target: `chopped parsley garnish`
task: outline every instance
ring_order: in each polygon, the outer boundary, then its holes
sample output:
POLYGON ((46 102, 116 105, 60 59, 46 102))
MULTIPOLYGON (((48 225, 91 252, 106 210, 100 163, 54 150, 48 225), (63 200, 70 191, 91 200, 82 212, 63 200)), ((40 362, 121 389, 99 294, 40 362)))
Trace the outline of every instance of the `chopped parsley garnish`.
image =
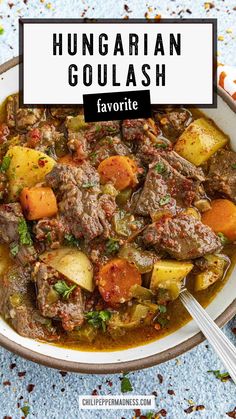
POLYGON ((11 246, 10 244, 10 252, 14 258, 18 253, 19 251, 19 246, 16 242, 14 245, 14 242, 11 246))
POLYGON ((167 309, 165 305, 159 305, 159 312, 162 313, 166 313, 167 309))
POLYGON ((231 167, 234 169, 236 169, 236 163, 232 164, 231 163, 231 167))
POLYGON ((80 248, 80 241, 71 234, 65 234, 64 239, 64 243, 69 246, 76 247, 80 248))
POLYGON ((223 382, 227 381, 227 380, 231 379, 231 378, 228 372, 222 373, 221 374, 220 370, 209 370, 206 372, 211 373, 213 373, 215 377, 223 382))
POLYGON ((46 236, 45 236, 48 243, 51 244, 52 242, 51 232, 49 230, 46 234, 46 236))
POLYGON ((8 169, 10 165, 11 159, 11 157, 9 156, 4 156, 0 167, 0 171, 2 172, 6 172, 8 169))
POLYGON ((28 227, 26 222, 24 218, 21 218, 18 223, 18 231, 20 239, 20 244, 25 245, 32 245, 32 240, 30 234, 28 230, 28 227))
POLYGON ((163 148, 163 149, 168 147, 169 146, 165 143, 158 143, 154 145, 156 146, 154 147, 159 148, 163 148))
POLYGON ((57 293, 61 295, 63 299, 68 299, 73 290, 78 286, 75 284, 71 286, 68 286, 66 282, 61 280, 56 283, 55 283, 53 287, 57 292, 57 293))
POLYGON ((107 131, 112 133, 116 132, 116 127, 108 126, 106 128, 107 131))
POLYGON ((100 132, 102 128, 101 125, 97 125, 99 124, 95 125, 95 130, 96 132, 100 132))
POLYGON ((169 203, 171 198, 170 195, 166 195, 164 198, 160 199, 159 203, 161 207, 162 206, 163 206, 169 203))
POLYGON ((26 405, 22 407, 21 410, 23 413, 26 418, 29 414, 30 412, 30 407, 27 405, 26 405))
POLYGON ((0 25, 0 35, 3 35, 4 33, 4 29, 2 25, 0 25))
POLYGON ((166 317, 162 317, 158 316, 157 318, 157 322, 161 325, 162 328, 165 328, 168 323, 168 319, 166 317))
POLYGON ((145 412, 146 419, 153 419, 154 418, 154 414, 151 412, 147 412, 146 414, 145 412))
POLYGON ((106 253, 109 254, 113 254, 118 252, 120 248, 119 241, 118 239, 113 238, 109 238, 107 242, 106 243, 106 253))
POLYGON ((96 183, 89 182, 87 183, 82 184, 82 187, 86 189, 87 188, 91 188, 96 186, 96 183))
POLYGON ((124 374, 121 380, 121 391, 122 393, 126 393, 134 390, 133 389, 133 388, 131 383, 129 379, 126 374, 124 374))
POLYGON ((91 152, 89 155, 89 157, 93 160, 97 158, 98 154, 98 152, 91 152))
POLYGON ((103 311, 92 311, 88 312, 85 314, 85 318, 87 319, 88 324, 92 325, 95 328, 101 328, 105 333, 106 329, 106 322, 110 319, 111 315, 110 311, 106 310, 101 310, 103 311))
POLYGON ((229 243, 229 241, 225 235, 221 232, 220 232, 217 234, 220 239, 223 246, 229 243))
POLYGON ((164 165, 161 161, 160 163, 157 163, 154 168, 155 168, 155 171, 160 174, 164 173, 166 170, 166 168, 165 163, 164 165))

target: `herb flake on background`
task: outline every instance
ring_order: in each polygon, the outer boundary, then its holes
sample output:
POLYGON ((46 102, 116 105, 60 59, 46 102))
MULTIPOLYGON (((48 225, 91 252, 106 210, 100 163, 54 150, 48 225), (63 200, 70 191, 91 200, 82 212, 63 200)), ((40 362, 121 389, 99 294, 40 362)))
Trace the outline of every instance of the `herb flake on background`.
POLYGON ((124 393, 130 392, 133 391, 133 388, 129 378, 128 379, 127 374, 124 374, 121 380, 121 392, 124 393))
POLYGON ((207 372, 209 373, 213 373, 216 378, 223 382, 225 382, 231 379, 231 378, 228 372, 221 373, 220 370, 209 370, 207 372))

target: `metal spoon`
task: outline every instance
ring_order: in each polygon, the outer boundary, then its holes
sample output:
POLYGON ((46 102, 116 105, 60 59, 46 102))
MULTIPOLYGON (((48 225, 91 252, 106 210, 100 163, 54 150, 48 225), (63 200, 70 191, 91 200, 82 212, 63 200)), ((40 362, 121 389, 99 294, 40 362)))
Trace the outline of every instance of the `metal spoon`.
POLYGON ((236 384, 236 349, 234 346, 221 330, 211 318, 205 310, 187 289, 183 288, 181 291, 179 298, 192 317, 196 322, 202 332, 208 340, 221 360, 235 384, 236 384))

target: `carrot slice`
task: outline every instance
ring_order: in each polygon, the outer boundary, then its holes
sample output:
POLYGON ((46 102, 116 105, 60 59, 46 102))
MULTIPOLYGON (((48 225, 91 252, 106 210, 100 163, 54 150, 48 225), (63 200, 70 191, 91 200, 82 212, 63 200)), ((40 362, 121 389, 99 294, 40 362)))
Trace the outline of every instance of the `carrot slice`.
POLYGON ((109 182, 112 182, 117 190, 122 190, 131 186, 131 187, 135 186, 137 182, 136 175, 138 169, 135 161, 130 158, 126 156, 122 156, 116 155, 118 156, 112 156, 104 160, 99 164, 98 169, 100 176, 102 185, 109 182))
POLYGON ((141 275, 137 269, 127 261, 119 258, 116 258, 109 261, 109 262, 102 266, 99 272, 99 278, 98 283, 99 291, 105 301, 112 306, 127 301, 129 301, 132 297, 130 290, 131 287, 136 284, 141 285, 141 275))
POLYGON ((211 209, 210 209, 202 214, 201 221, 205 224, 212 228, 215 233, 219 233, 220 232, 224 234, 228 239, 233 241, 236 240, 236 205, 232 202, 226 199, 216 199, 211 202, 211 209))
POLYGON ((61 157, 58 159, 58 163, 68 165, 74 166, 78 167, 78 163, 74 160, 71 154, 66 154, 65 156, 61 157))
POLYGON ((33 187, 31 188, 23 188, 20 194, 20 201, 23 211, 25 215, 28 220, 36 220, 45 217, 50 217, 56 214, 58 210, 56 198, 52 189, 48 187, 33 187))

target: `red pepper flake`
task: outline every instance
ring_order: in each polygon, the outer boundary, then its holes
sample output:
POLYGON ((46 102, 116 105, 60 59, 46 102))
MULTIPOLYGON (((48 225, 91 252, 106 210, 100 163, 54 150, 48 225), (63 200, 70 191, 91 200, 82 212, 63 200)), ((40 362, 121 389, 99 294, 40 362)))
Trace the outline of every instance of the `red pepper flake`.
POLYGON ((199 405, 197 406, 194 405, 190 406, 186 409, 183 411, 188 414, 189 414, 193 412, 194 411, 204 410, 205 408, 205 406, 203 405, 199 405))
POLYGON ((13 370, 16 366, 16 363, 11 363, 9 367, 11 369, 9 370, 13 370))
POLYGON ((233 411, 229 412, 226 412, 226 414, 230 417, 234 419, 236 419, 236 406, 233 411))
POLYGON ((20 378, 25 376, 26 375, 26 371, 22 371, 24 372, 18 372, 18 377, 20 377, 20 378))
POLYGON ((47 162, 47 160, 45 160, 44 156, 43 158, 39 158, 38 162, 38 166, 43 167, 44 167, 47 162))
POLYGON ((29 384, 28 383, 27 390, 30 394, 34 389, 35 385, 33 384, 29 384))
POLYGON ((141 410, 139 409, 134 409, 135 417, 138 418, 141 416, 141 410))
POLYGON ((175 395, 175 394, 174 390, 170 389, 168 391, 169 396, 170 395, 175 395))
POLYGON ((3 419, 12 419, 12 417, 10 416, 4 416, 3 419))
POLYGON ((163 382, 163 376, 161 374, 157 374, 158 380, 159 378, 159 383, 162 384, 163 382))
POLYGON ((5 386, 11 386, 11 382, 9 381, 4 381, 3 384, 5 386))
POLYGON ((91 395, 96 396, 98 395, 98 393, 97 389, 94 389, 91 394, 91 395))
POLYGON ((127 13, 131 13, 133 11, 130 10, 128 5, 126 4, 124 4, 124 9, 127 13))
POLYGON ((232 331, 235 335, 236 333, 236 327, 234 327, 233 329, 232 327, 232 331))
POLYGON ((65 371, 59 371, 60 375, 63 377, 65 377, 67 374, 67 372, 65 371))
POLYGON ((113 382, 109 380, 106 381, 106 382, 108 386, 112 387, 113 386, 113 382))
POLYGON ((167 413, 168 412, 164 409, 161 409, 158 413, 157 411, 157 416, 159 413, 162 417, 166 417, 167 413))
POLYGON ((11 10, 14 5, 13 3, 8 3, 9 8, 10 8, 11 10))

